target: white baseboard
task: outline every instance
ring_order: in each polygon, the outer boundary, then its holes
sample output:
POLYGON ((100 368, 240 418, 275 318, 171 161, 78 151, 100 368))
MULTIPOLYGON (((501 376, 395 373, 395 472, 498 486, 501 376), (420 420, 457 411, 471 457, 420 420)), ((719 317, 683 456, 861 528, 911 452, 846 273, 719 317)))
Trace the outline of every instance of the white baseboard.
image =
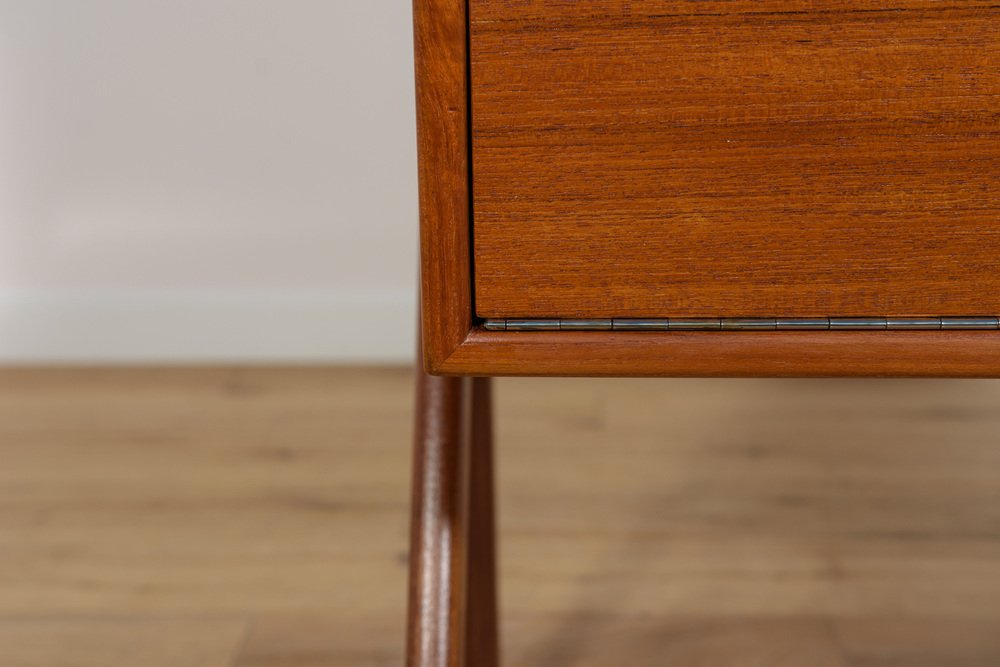
POLYGON ((146 290, 0 291, 0 364, 197 363, 409 363, 413 359, 416 321, 414 289, 304 291, 298 290, 200 290, 156 291, 146 290))

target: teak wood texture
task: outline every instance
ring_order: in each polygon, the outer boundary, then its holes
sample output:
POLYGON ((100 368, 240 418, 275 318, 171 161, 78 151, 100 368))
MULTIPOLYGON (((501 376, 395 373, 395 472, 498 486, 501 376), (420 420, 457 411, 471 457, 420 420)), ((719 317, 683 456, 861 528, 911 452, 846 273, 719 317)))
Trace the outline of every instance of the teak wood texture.
POLYGON ((421 281, 423 348, 428 359, 443 359, 466 337, 471 323, 472 293, 470 283, 469 153, 467 130, 467 28, 465 0, 415 0, 414 7, 418 152, 421 246, 421 281))
POLYGON ((1000 10, 980 2, 664 2, 586 1, 415 0, 420 175, 424 362, 431 374, 465 375, 881 376, 994 376, 1000 373, 1000 332, 724 332, 720 333, 488 332, 480 329, 481 317, 772 317, 1000 315, 1000 184, 1000 10))
POLYGON ((743 0, 719 2, 603 0, 470 0, 472 129, 476 310, 481 317, 557 317, 959 315, 1000 313, 1000 10, 987 2, 743 0))

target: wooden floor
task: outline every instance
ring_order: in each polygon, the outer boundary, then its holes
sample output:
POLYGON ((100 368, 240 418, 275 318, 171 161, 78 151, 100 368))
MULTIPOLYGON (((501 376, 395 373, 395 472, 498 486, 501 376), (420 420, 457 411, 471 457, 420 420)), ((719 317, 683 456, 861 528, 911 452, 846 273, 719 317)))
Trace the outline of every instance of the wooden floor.
MULTIPOLYGON (((497 384, 505 663, 522 667, 669 665, 673 667, 997 667, 1000 663, 1000 381, 765 381, 504 379, 497 384)), ((397 667, 402 661, 412 378, 403 370, 190 369, 186 370, 0 370, 0 667, 397 667)))

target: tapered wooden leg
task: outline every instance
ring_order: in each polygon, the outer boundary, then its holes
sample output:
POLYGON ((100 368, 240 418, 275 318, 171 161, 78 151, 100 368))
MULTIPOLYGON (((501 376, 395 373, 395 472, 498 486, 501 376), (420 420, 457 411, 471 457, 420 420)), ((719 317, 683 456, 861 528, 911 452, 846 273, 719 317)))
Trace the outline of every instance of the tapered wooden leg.
POLYGON ((492 419, 492 380, 488 378, 476 378, 472 381, 473 401, 473 435, 470 453, 470 473, 469 551, 467 572, 468 600, 468 622, 466 630, 466 667, 499 667, 495 510, 494 505, 493 436, 492 419))
POLYGON ((490 381, 485 379, 431 377, 420 373, 418 379, 411 541, 409 618, 407 660, 408 667, 497 667, 497 628, 493 504, 490 381))

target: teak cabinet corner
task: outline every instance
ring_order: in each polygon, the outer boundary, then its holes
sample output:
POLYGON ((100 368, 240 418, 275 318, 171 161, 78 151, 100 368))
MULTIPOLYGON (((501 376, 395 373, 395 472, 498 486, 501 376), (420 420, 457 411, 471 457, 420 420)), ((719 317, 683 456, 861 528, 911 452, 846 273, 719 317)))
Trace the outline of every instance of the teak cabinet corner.
POLYGON ((1000 66, 1000 8, 985 2, 825 0, 820 2, 718 0, 705 2, 420 0, 415 3, 421 213, 423 353, 428 372, 452 375, 866 376, 995 376, 1000 368, 1000 66))
POLYGON ((422 375, 416 456, 409 662, 411 666, 497 665, 489 419, 489 375, 655 376, 843 376, 996 377, 1000 374, 1000 6, 982 1, 769 0, 414 0, 420 190, 422 375))

